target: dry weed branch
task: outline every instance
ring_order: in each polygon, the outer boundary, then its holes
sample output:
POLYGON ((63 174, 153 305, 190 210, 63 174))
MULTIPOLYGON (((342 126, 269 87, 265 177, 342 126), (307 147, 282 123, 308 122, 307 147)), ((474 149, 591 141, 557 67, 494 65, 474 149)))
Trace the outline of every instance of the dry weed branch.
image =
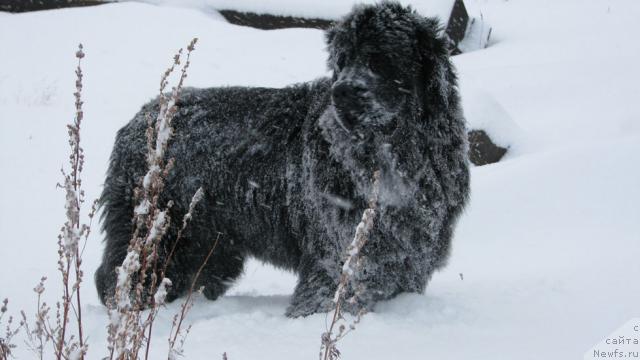
MULTIPOLYGON (((193 280, 189 291, 185 300, 182 304, 180 313, 174 315, 170 335, 168 340, 169 344, 169 354, 168 359, 172 360, 176 359, 178 355, 182 355, 182 350, 184 342, 190 330, 191 326, 184 330, 180 330, 187 314, 193 305, 193 299, 195 287, 202 271, 212 255, 217 246, 220 239, 221 233, 218 233, 215 241, 208 253, 203 263, 199 268, 193 280), (176 343, 180 336, 180 341, 177 347, 176 343)), ((203 287, 197 290, 198 295, 203 292, 203 287)))
POLYGON ((137 192, 139 201, 134 210, 135 229, 125 258, 122 264, 117 270, 117 280, 114 299, 110 305, 109 348, 111 359, 137 359, 143 346, 145 359, 149 357, 149 353, 153 323, 160 308, 165 302, 168 289, 171 285, 171 280, 165 277, 165 271, 184 229, 191 218, 193 209, 204 193, 200 188, 193 197, 188 213, 184 216, 183 225, 169 255, 163 259, 164 264, 159 264, 159 245, 171 222, 168 211, 173 204, 170 200, 164 207, 159 202, 164 186, 165 178, 172 169, 175 159, 165 160, 166 150, 173 131, 172 121, 177 110, 176 105, 185 80, 190 63, 190 56, 198 39, 194 38, 187 48, 186 59, 182 67, 177 85, 173 87, 169 95, 165 94, 165 90, 168 85, 168 78, 181 63, 182 49, 174 56, 173 63, 163 74, 160 81, 159 111, 155 119, 147 117, 147 161, 148 169, 137 192), (144 318, 141 311, 146 308, 150 310, 144 318))
MULTIPOLYGON (((18 324, 14 324, 14 320, 12 316, 8 316, 7 323, 4 329, 4 334, 0 334, 0 360, 7 360, 12 354, 12 350, 17 347, 13 342, 13 338, 18 334, 21 329, 25 324, 24 321, 20 321, 18 324)), ((0 328, 2 325, 3 319, 8 310, 8 300, 9 299, 5 298, 0 306, 0 328)))
POLYGON ((345 319, 343 315, 343 309, 345 300, 355 305, 359 290, 353 285, 354 295, 349 299, 345 299, 349 285, 354 283, 354 275, 359 269, 359 261, 360 251, 369 239, 369 235, 373 227, 376 214, 379 192, 379 180, 380 174, 377 170, 373 176, 373 184, 372 193, 369 200, 369 206, 364 212, 362 216, 361 222, 357 225, 355 234, 351 243, 347 248, 347 256, 342 268, 341 276, 333 300, 336 305, 332 316, 332 320, 328 330, 321 335, 320 360, 335 360, 339 358, 340 352, 337 348, 337 342, 345 336, 351 331, 355 329, 355 325, 359 323, 365 310, 360 310, 356 316, 355 320, 347 327, 345 319), (337 326, 337 333, 334 333, 337 326))

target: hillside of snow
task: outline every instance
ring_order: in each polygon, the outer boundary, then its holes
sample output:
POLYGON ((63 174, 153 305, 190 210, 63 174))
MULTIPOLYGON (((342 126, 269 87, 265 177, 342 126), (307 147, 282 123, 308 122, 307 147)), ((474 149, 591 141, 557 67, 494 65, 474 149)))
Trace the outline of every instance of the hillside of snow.
MULTIPOLYGON (((458 70, 465 113, 471 126, 485 128, 498 143, 510 147, 506 157, 499 163, 472 169, 472 200, 457 228, 449 266, 434 276, 424 295, 404 295, 379 305, 338 345, 344 359, 581 359, 584 353, 615 329, 640 313, 640 105, 640 41, 640 3, 636 0, 467 0, 494 29, 489 48, 453 57, 458 70)), ((9 311, 16 316, 21 309, 33 315, 37 301, 32 289, 43 274, 49 277, 45 299, 50 303, 57 301, 57 234, 64 221, 64 193, 56 188, 68 151, 66 126, 74 116, 75 49, 82 42, 87 56, 83 59, 85 115, 81 137, 86 156, 84 183, 88 200, 99 196, 115 134, 158 90, 160 77, 177 49, 199 37, 186 85, 191 86, 243 85, 279 87, 327 75, 322 31, 309 29, 259 30, 227 24, 217 13, 194 7, 159 6, 139 3, 115 3, 104 6, 15 14, 0 13, 0 262, 0 299, 9 298, 9 311)), ((225 351, 231 359, 316 359, 327 316, 323 314, 292 320, 283 316, 296 277, 255 261, 248 263, 243 278, 219 301, 199 300, 186 321, 194 325, 185 345, 185 359, 217 359, 225 351)), ((107 314, 99 302, 92 280, 102 253, 102 237, 96 223, 84 253, 83 312, 91 360, 105 357, 107 314)), ((169 304, 154 327, 152 358, 165 358, 171 318, 180 304, 169 304)), ((18 359, 34 358, 20 339, 15 354, 18 359)), ((306 0, 305 14, 314 14, 315 3, 306 0)))

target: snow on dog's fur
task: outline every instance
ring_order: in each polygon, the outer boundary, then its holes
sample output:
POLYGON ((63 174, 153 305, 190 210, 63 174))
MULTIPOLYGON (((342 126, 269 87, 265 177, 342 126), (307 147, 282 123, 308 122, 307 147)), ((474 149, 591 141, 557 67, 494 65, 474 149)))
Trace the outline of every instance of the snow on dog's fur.
MULTIPOLYGON (((362 268, 356 279, 365 287, 358 304, 370 310, 377 301, 391 298, 401 292, 423 292, 433 271, 446 264, 455 223, 468 198, 469 179, 465 125, 458 98, 456 79, 437 20, 420 16, 411 9, 392 2, 356 7, 326 33, 332 77, 280 89, 235 87, 184 90, 178 103, 179 109, 173 121, 175 129, 166 156, 175 158, 175 167, 168 176, 161 204, 173 199, 171 219, 181 219, 188 208, 192 195, 201 187, 206 191, 169 262, 166 275, 173 283, 166 298, 169 302, 187 291, 193 277, 219 233, 223 236, 199 279, 207 298, 216 300, 241 273, 245 259, 250 255, 298 274, 298 282, 286 315, 294 317, 330 310, 345 251, 367 202, 375 169, 381 171, 378 215, 367 246, 362 250, 362 268)), ((146 113, 157 114, 158 102, 149 103, 117 134, 102 198, 106 245, 103 261, 95 276, 98 292, 104 303, 114 292, 116 266, 121 265, 131 237, 135 190, 146 171, 146 113)), ((171 250, 181 223, 174 220, 160 246, 171 250)))

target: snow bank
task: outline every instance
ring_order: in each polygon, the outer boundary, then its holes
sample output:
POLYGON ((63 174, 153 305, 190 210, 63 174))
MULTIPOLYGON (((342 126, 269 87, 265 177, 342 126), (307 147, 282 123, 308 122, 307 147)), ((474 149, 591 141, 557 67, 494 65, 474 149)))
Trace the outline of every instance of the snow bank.
POLYGON ((495 144, 508 149, 507 155, 511 156, 518 153, 527 146, 527 138, 524 132, 496 99, 491 96, 487 91, 474 84, 472 80, 463 78, 460 81, 460 93, 465 114, 469 130, 479 129, 484 130, 495 144))

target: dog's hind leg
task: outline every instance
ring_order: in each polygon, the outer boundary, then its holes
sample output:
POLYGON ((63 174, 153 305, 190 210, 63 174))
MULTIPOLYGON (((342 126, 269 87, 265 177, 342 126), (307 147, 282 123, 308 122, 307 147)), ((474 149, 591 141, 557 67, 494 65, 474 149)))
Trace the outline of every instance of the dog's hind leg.
POLYGON ((196 288, 204 286, 203 293, 207 299, 214 300, 223 295, 230 286, 242 273, 245 259, 239 252, 227 250, 223 246, 214 248, 211 256, 205 265, 196 284, 196 288))
POLYGON ((242 274, 245 257, 229 235, 211 229, 221 229, 221 225, 210 222, 211 214, 206 211, 206 207, 202 205, 200 209, 196 209, 193 218, 184 231, 177 245, 172 258, 167 269, 167 276, 172 282, 177 281, 175 295, 179 296, 184 295, 193 287, 193 291, 197 291, 203 286, 203 293, 207 299, 214 300, 225 293, 231 283, 242 274))

